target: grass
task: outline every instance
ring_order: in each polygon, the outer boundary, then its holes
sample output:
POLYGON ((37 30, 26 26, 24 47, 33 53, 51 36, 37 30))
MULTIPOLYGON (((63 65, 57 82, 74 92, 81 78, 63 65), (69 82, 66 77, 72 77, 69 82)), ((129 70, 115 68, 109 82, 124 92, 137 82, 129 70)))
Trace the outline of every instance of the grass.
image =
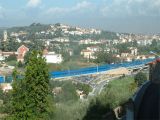
POLYGON ((13 60, 6 62, 6 64, 12 66, 16 66, 17 65, 17 61, 13 60))
POLYGON ((136 90, 136 86, 133 90, 130 90, 131 86, 134 82, 134 78, 132 77, 124 77, 126 78, 122 78, 115 80, 114 80, 109 83, 98 97, 100 100, 104 105, 106 104, 110 104, 112 108, 114 108, 126 102, 127 102, 128 99, 133 96, 133 95, 137 89, 136 90))
POLYGON ((87 102, 82 102, 78 101, 73 103, 71 104, 73 105, 62 104, 58 104, 56 105, 55 116, 55 120, 82 120, 86 113, 88 104, 87 102))
POLYGON ((71 70, 78 69, 86 67, 95 66, 93 63, 89 63, 88 61, 88 63, 79 61, 77 60, 78 61, 74 60, 73 60, 59 64, 49 64, 49 71, 58 71, 67 70, 71 70))

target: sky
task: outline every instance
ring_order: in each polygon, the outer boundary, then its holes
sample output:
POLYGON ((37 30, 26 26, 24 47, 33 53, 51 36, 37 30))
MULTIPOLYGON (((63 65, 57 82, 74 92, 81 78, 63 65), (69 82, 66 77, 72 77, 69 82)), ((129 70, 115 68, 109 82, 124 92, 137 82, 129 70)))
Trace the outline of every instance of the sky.
POLYGON ((39 23, 47 24, 62 23, 74 26, 77 26, 89 28, 95 28, 100 29, 117 32, 138 33, 160 33, 160 0, 0 0, 0 27, 5 27, 20 26, 29 25, 34 22, 39 23))

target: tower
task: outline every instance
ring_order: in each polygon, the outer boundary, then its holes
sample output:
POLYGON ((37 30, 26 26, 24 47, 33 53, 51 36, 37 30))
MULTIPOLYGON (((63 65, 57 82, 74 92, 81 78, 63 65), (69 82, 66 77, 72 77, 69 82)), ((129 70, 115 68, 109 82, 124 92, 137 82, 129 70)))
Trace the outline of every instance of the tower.
POLYGON ((7 32, 6 29, 3 33, 3 41, 6 42, 7 40, 7 36, 8 38, 7 33, 7 32))

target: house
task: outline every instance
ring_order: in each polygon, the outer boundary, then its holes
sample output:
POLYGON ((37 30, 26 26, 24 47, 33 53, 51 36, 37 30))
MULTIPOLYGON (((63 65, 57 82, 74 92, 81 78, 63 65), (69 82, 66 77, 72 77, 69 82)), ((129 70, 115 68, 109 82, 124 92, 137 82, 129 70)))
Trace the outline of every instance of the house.
POLYGON ((85 40, 81 40, 80 39, 79 44, 91 44, 92 40, 90 39, 83 39, 85 40))
POLYGON ((69 48, 66 50, 68 52, 71 57, 73 54, 73 49, 69 48))
POLYGON ((43 56, 46 60, 47 63, 58 63, 58 64, 62 62, 63 60, 62 55, 61 54, 57 54, 54 52, 48 52, 48 51, 46 48, 43 52, 43 56))
POLYGON ((0 50, 0 61, 2 61, 6 59, 8 57, 12 55, 15 55, 17 53, 15 52, 4 52, 0 50))
POLYGON ((59 38, 55 38, 51 41, 63 42, 61 43, 66 42, 70 42, 69 38, 65 37, 57 37, 59 38))
POLYGON ((27 46, 22 45, 17 49, 17 61, 20 62, 18 61, 24 62, 24 58, 25 54, 29 51, 29 48, 25 47, 27 46))
POLYGON ((89 50, 93 52, 95 52, 100 51, 100 47, 96 46, 90 46, 92 47, 87 47, 87 50, 89 50))
POLYGON ((123 60, 127 62, 132 62, 133 58, 131 57, 127 57, 123 60))
POLYGON ((138 49, 135 47, 129 47, 129 48, 131 55, 136 55, 134 56, 138 55, 138 49))
POLYGON ((94 54, 102 49, 99 48, 101 47, 95 46, 90 46, 92 47, 87 47, 87 48, 82 50, 81 52, 81 56, 82 54, 84 58, 91 59, 96 59, 96 58, 94 54))
POLYGON ((83 93, 85 92, 78 90, 76 90, 77 94, 82 101, 85 97, 87 95, 83 93))
POLYGON ((135 58, 138 60, 143 60, 147 58, 148 57, 144 55, 140 55, 135 58))
POLYGON ((9 92, 7 91, 12 90, 12 87, 10 83, 2 83, 1 85, 0 83, 0 87, 3 91, 4 92, 9 92))
POLYGON ((82 54, 84 58, 89 59, 95 59, 94 52, 93 52, 90 50, 82 50, 81 52, 81 56, 82 54))
POLYGON ((129 54, 130 53, 121 53, 121 57, 127 57, 129 54))
POLYGON ((62 93, 63 91, 61 87, 57 87, 53 89, 52 92, 55 96, 56 95, 62 93))
POLYGON ((138 41, 137 39, 137 44, 140 45, 145 46, 153 44, 152 43, 152 39, 139 39, 138 41))
POLYGON ((17 53, 13 52, 2 52, 2 56, 6 57, 4 58, 11 56, 11 55, 15 55, 17 53))

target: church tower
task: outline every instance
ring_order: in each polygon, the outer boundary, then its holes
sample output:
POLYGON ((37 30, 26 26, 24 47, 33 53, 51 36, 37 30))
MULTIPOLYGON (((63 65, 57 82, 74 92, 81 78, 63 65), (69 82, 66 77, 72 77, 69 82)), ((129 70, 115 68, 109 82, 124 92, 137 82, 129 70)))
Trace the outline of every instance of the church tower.
POLYGON ((6 29, 3 33, 3 41, 6 42, 7 40, 7 36, 8 38, 7 33, 7 32, 6 29))

